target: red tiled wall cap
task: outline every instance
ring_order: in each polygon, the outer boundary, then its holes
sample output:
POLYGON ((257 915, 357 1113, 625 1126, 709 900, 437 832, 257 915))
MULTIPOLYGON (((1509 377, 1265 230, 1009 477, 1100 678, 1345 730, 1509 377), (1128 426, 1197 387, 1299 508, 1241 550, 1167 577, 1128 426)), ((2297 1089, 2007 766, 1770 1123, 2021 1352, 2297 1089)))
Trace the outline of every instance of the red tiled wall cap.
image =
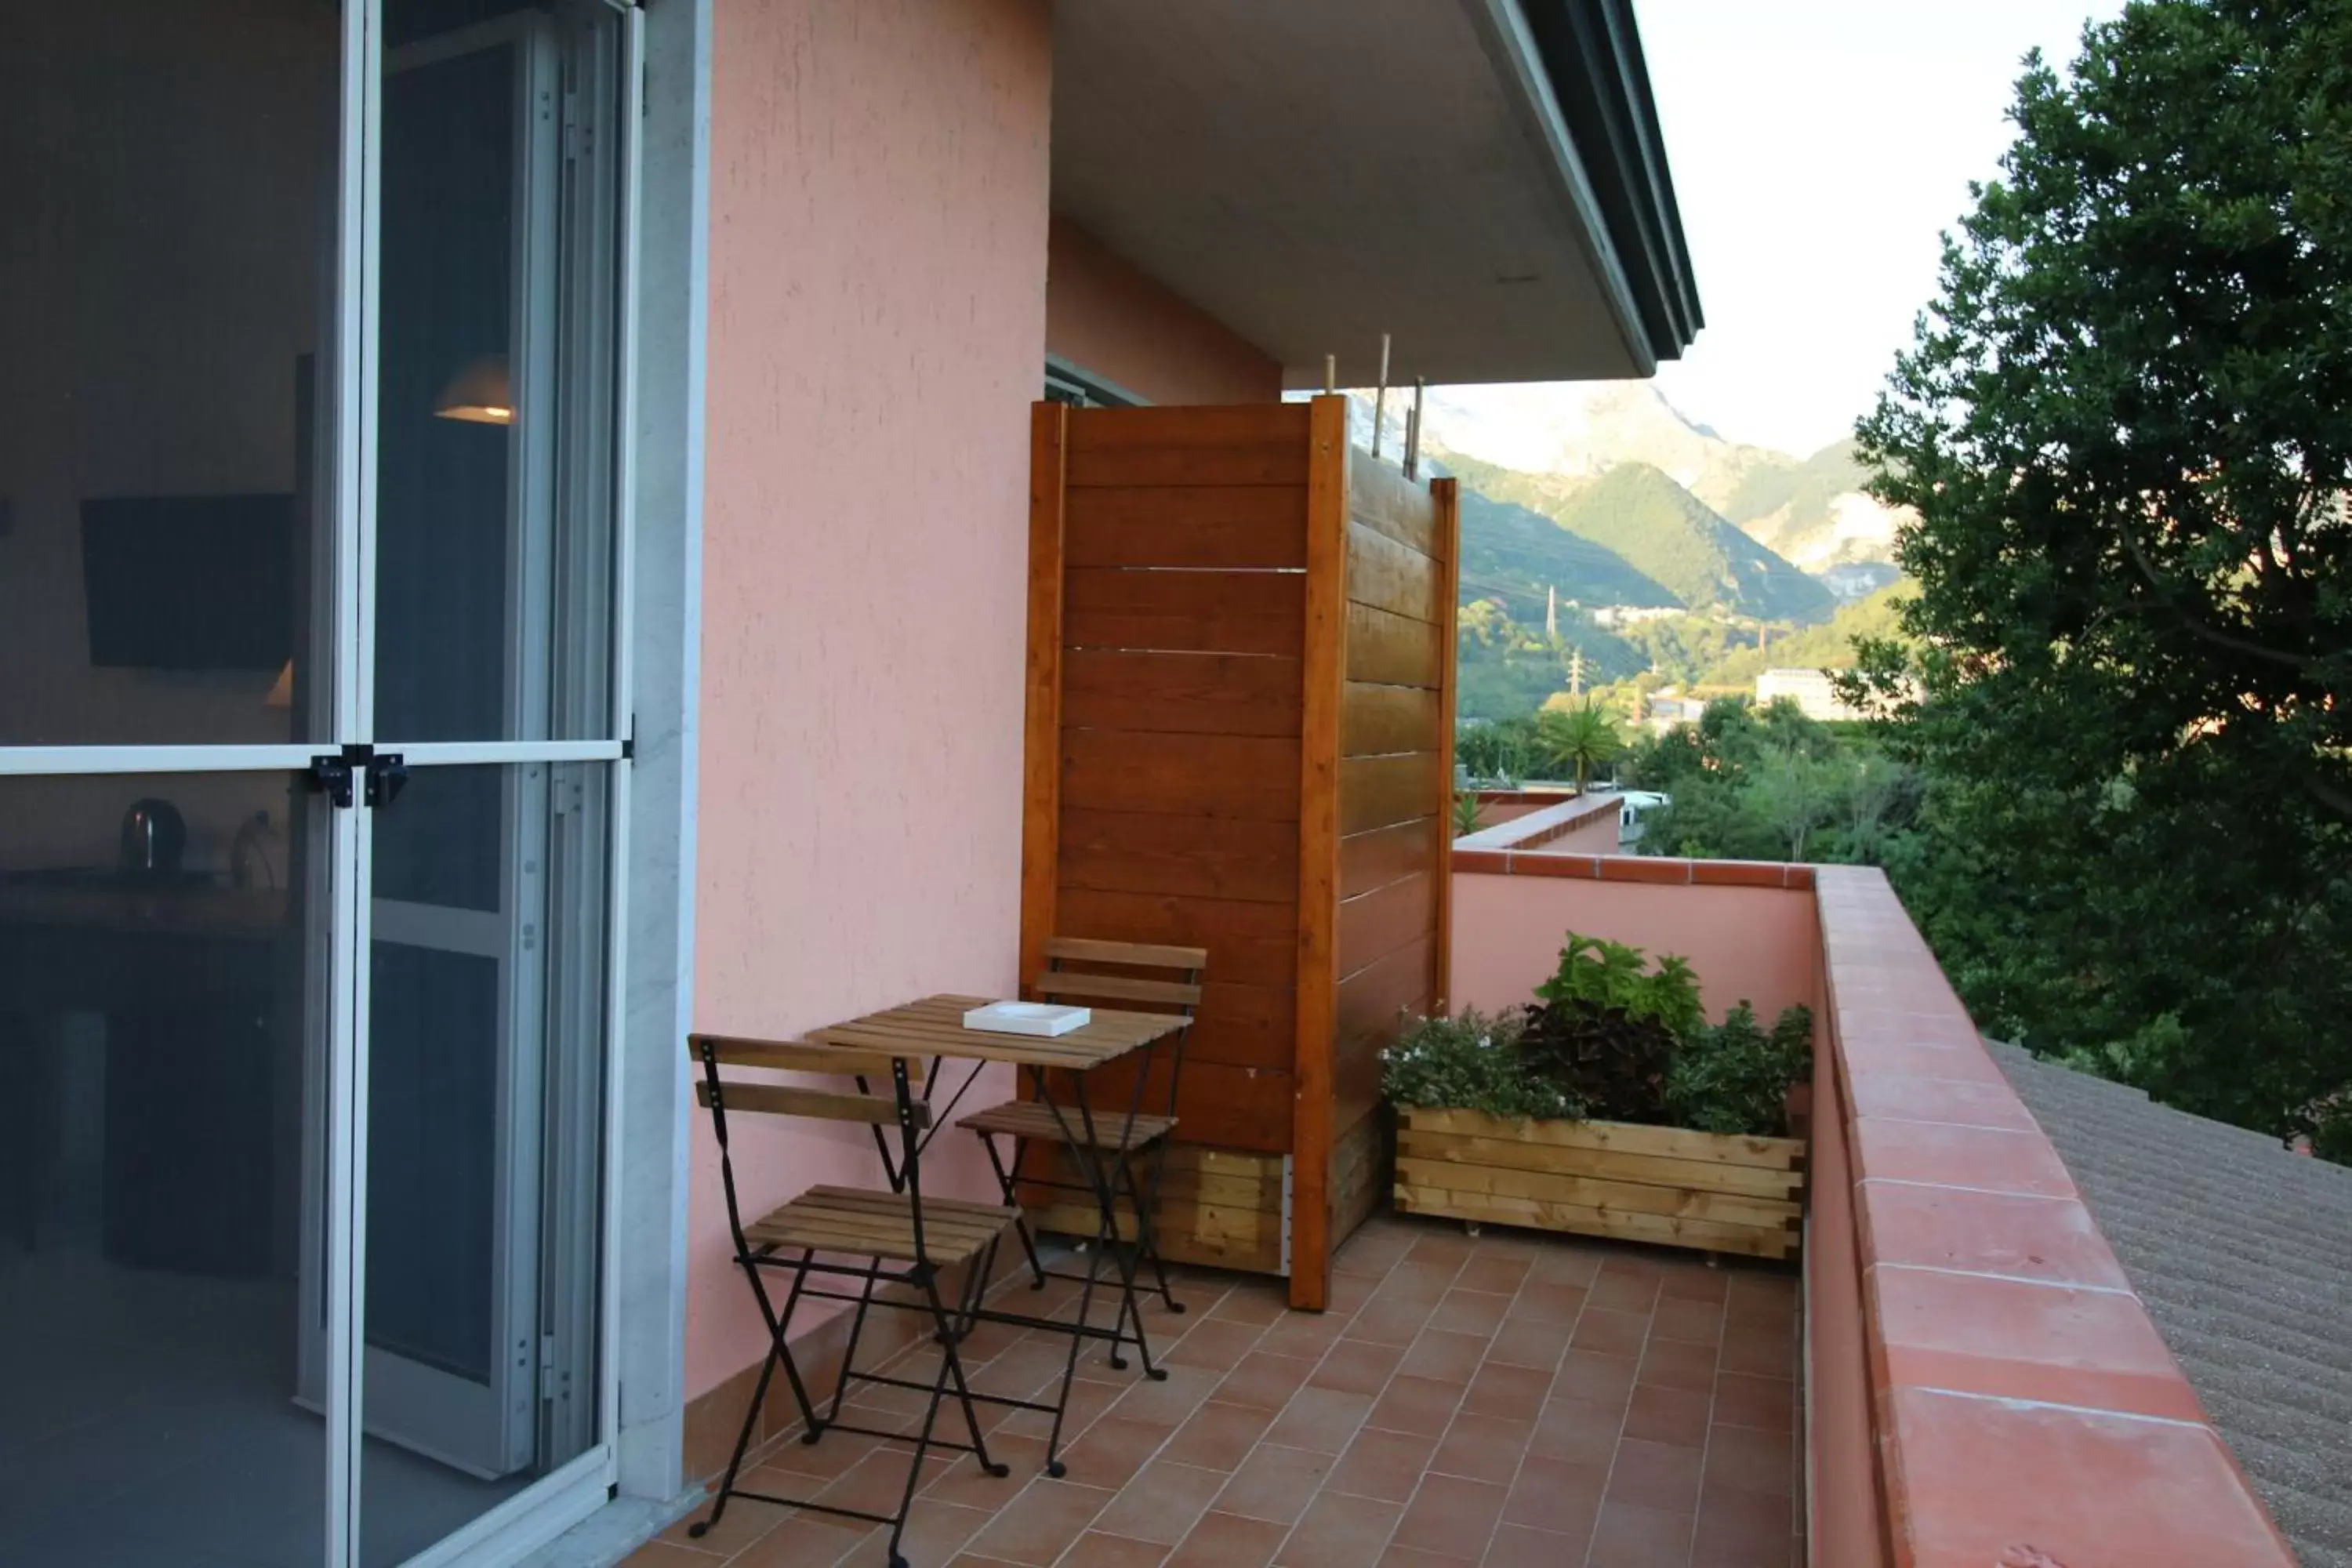
POLYGON ((1455 840, 1451 865, 1454 873, 1530 876, 1664 885, 1688 885, 1811 890, 1815 887, 1815 868, 1809 865, 1633 856, 1596 856, 1511 846, 1488 835, 1503 835, 1532 817, 1455 840))
POLYGON ((2295 1560, 2206 1417, 2053 1148, 1996 1066, 1881 871, 1825 866, 1815 871, 1834 1066, 1844 1102, 1875 1430, 1897 1563, 1911 1568, 1990 1568, 1993 1565, 2221 1564, 2292 1568, 2295 1560))
POLYGON ((1529 796, 1521 798, 1552 800, 1552 804, 1512 820, 1455 839, 1456 849, 1528 849, 1561 837, 1603 816, 1615 816, 1622 812, 1621 798, 1616 793, 1599 793, 1580 796, 1557 797, 1529 796))

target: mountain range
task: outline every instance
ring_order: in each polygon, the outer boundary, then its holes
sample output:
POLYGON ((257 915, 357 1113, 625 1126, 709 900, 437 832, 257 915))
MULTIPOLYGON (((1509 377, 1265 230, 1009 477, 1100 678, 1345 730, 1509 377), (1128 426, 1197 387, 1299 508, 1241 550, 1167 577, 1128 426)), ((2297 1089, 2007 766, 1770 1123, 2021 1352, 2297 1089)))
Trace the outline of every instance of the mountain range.
MULTIPOLYGON (((1864 473, 1848 439, 1802 457, 1730 440, 1678 413, 1652 382, 1447 387, 1426 395, 1422 441, 1433 463, 1464 480, 1463 598, 1497 597, 1520 619, 1541 610, 1548 588, 1586 607, 1675 605, 1761 619, 1814 623, 1895 580, 1893 543, 1902 515, 1864 492, 1864 473)), ((1387 438, 1396 439, 1408 395, 1391 394, 1387 438)), ((1369 399, 1358 402, 1358 426, 1369 437, 1369 399)))

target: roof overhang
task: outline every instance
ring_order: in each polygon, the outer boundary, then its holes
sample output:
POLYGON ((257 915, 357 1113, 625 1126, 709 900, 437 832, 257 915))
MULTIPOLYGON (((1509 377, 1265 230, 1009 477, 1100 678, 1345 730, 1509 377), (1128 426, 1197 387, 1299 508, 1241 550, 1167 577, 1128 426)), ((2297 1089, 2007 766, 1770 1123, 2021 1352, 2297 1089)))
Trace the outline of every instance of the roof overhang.
POLYGON ((1392 334, 1391 380, 1442 384, 1643 377, 1687 346, 1702 321, 1630 0, 1073 0, 1055 7, 1054 209, 1283 363, 1294 385, 1319 384, 1325 354, 1337 354, 1341 385, 1371 383, 1382 331, 1392 334))

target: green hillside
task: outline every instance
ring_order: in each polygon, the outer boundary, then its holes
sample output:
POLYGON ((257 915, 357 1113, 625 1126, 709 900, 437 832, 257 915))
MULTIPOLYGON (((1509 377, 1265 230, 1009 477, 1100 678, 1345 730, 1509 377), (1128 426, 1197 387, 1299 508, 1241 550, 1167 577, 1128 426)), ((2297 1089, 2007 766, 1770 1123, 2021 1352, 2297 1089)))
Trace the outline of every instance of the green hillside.
POLYGON ((1857 638, 1900 639, 1904 637, 1896 618, 1899 605, 1916 592, 1915 584, 1904 579, 1839 610, 1828 622, 1796 632, 1761 650, 1751 646, 1735 652, 1707 668, 1697 681, 1704 686, 1749 686, 1767 668, 1790 668, 1836 669, 1853 668, 1853 643, 1857 638))
POLYGON ((1572 534, 1604 548, 1693 610, 1716 607, 1758 618, 1811 623, 1827 619, 1835 607, 1834 598, 1820 584, 1725 521, 1663 471, 1645 463, 1622 462, 1594 479, 1517 473, 1469 458, 1447 458, 1468 490, 1541 513, 1572 534))
POLYGON ((1560 599, 1590 605, 1672 605, 1680 603, 1673 594, 1610 549, 1569 531, 1549 518, 1526 507, 1490 499, 1465 485, 1461 493, 1462 562, 1460 596, 1464 605, 1487 598, 1501 604, 1513 618, 1541 627, 1547 606, 1547 587, 1557 588, 1560 599))
POLYGON ((1546 633, 1540 610, 1530 624, 1517 619, 1494 596, 1480 596, 1462 608, 1458 621, 1456 706, 1461 718, 1501 720, 1538 710, 1548 697, 1567 690, 1573 655, 1580 650, 1588 688, 1629 678, 1648 668, 1649 657, 1643 649, 1594 626, 1581 613, 1562 608, 1556 639, 1546 633))

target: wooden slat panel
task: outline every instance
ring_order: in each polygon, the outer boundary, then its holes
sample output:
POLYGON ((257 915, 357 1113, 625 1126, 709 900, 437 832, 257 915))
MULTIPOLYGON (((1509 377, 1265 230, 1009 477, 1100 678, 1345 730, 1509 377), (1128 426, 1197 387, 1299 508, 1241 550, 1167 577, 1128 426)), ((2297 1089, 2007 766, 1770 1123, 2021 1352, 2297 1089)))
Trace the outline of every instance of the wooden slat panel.
POLYGON ((1073 451, 1099 452, 1147 447, 1226 447, 1240 445, 1295 445, 1303 450, 1309 435, 1310 416, 1305 404, 1275 402, 1229 405, 1159 405, 1131 407, 1075 410, 1071 413, 1069 442, 1073 451))
POLYGON ((1201 986, 1188 983, 1124 975, 1051 970, 1037 976, 1029 988, 1041 998, 1109 998, 1179 1008, 1197 1005, 1201 998, 1201 986))
POLYGON ((1276 738, 1179 735, 1066 729, 1062 738, 1064 802, 1072 808, 1222 816, 1265 821, 1295 821, 1298 814, 1299 741, 1276 738))
POLYGON ((1423 688, 1349 681, 1344 691, 1340 739, 1341 755, 1347 757, 1437 751, 1444 737, 1444 694, 1423 688))
POLYGON ((1062 826, 1062 885, 1116 892, 1166 894, 1296 906, 1297 834, 1290 823, 1137 812, 1071 810, 1065 811, 1062 826))
POLYGON ((1289 1304, 1295 1309, 1322 1310, 1329 1300, 1331 1253, 1329 1183, 1334 1127, 1331 1048, 1337 960, 1338 862, 1346 804, 1338 757, 1349 624, 1346 601, 1349 461, 1349 404, 1337 395, 1312 400, 1307 533, 1307 595, 1302 652, 1304 700, 1299 773, 1299 962, 1295 1100, 1292 1110, 1293 1191, 1289 1304))
POLYGON ((1042 967, 1041 944, 1054 931, 1060 853, 1057 842, 1061 768, 1060 739, 1066 605, 1063 530, 1066 491, 1064 462, 1069 410, 1063 405, 1041 401, 1032 408, 1029 510, 1030 517, 1024 700, 1023 820, 1019 973, 1042 967))
POLYGON ((1400 1212, 1538 1228, 1770 1258, 1785 1258, 1797 1249, 1798 1237, 1787 1232, 1665 1215, 1606 1212, 1583 1206, 1430 1189, 1399 1182, 1393 1191, 1400 1212))
POLYGON ((1072 488, 1296 487, 1303 483, 1307 465, 1305 448, 1293 443, 1200 447, 1134 447, 1069 453, 1067 479, 1072 488))
POLYGON ((1360 523, 1349 526, 1346 587, 1349 600, 1423 622, 1435 623, 1444 619, 1444 606, 1440 598, 1444 584, 1443 563, 1360 523))
POLYGON ((1433 936, 1436 920, 1434 877, 1426 872, 1340 903, 1339 915, 1339 973, 1349 975, 1374 961, 1423 938, 1433 936))
POLYGON ((1570 1170, 1538 1172, 1511 1167, 1487 1167, 1407 1156, 1398 1162, 1398 1180, 1445 1190, 1579 1205, 1601 1209, 1670 1215, 1769 1228, 1784 1228, 1801 1216, 1801 1205, 1790 1200, 1705 1193, 1663 1184, 1619 1181, 1586 1175, 1570 1170))
MULTIPOLYGON (((1798 1171, 1639 1154, 1593 1148, 1572 1148, 1580 1170, 1598 1177, 1675 1185, 1688 1190, 1788 1200, 1803 1190, 1804 1173, 1798 1171)), ((1559 1170, 1562 1146, 1525 1141, 1509 1135, 1488 1138, 1428 1131, 1412 1123, 1427 1113, 1408 1107, 1401 1111, 1400 1152, 1427 1161, 1538 1171, 1559 1170)))
MULTIPOLYGON (((1223 1148, 1276 1153, 1289 1152, 1294 1096, 1290 1073, 1195 1058, 1189 1048, 1181 1083, 1176 1139, 1179 1143, 1203 1143, 1223 1148)), ((1087 1076, 1091 1103, 1118 1114, 1128 1108, 1135 1079, 1137 1058, 1112 1062, 1087 1076)), ((1168 1068, 1165 1052, 1155 1052, 1151 1082, 1147 1088, 1142 1109, 1156 1115, 1165 1107, 1168 1068)))
POLYGON ((1807 1144, 1801 1140, 1727 1135, 1670 1128, 1605 1121, 1539 1121, 1507 1124, 1472 1111, 1412 1109, 1405 1114, 1412 1129, 1482 1137, 1508 1137, 1521 1141, 1779 1170, 1801 1170, 1807 1144))
POLYGON ((1198 971, 1205 965, 1208 952, 1201 946, 1109 941, 1057 935, 1045 942, 1045 956, 1066 963, 1110 963, 1198 971))
POLYGON ((1062 710, 1065 726, 1154 731, 1293 737, 1299 733, 1300 666, 1296 658, 1213 654, 1130 652, 1076 647, 1064 655, 1062 710))
POLYGON ((1435 480, 1429 489, 1404 478, 1400 468, 1370 458, 1368 452, 1351 452, 1349 477, 1351 514, 1353 519, 1427 556, 1441 554, 1433 496, 1434 485, 1452 481, 1435 480))
POLYGON ((1288 1071, 1295 1050, 1295 994, 1289 988, 1211 983, 1196 1013, 1195 1022, 1185 1042, 1186 1073, 1198 1063, 1221 1063, 1228 1066, 1288 1071))
POLYGON ((1340 983, 1333 1047, 1336 1113, 1343 1121, 1363 1113, 1378 1102, 1381 1074, 1380 1054, 1414 1019, 1427 1015, 1435 1002, 1431 988, 1433 942, 1423 937, 1395 952, 1382 956, 1340 983))
POLYGON ((1066 523, 1066 561, 1072 567, 1171 567, 1269 570, 1304 567, 1305 489, 1299 485, 1211 485, 1079 489, 1071 492, 1066 523))
POLYGON ((1304 608, 1304 574, 1161 571, 1092 568, 1069 570, 1065 584, 1064 641, 1065 647, 1229 653, 1296 658, 1300 651, 1304 608))
POLYGON ((1452 994, 1453 910, 1451 796, 1456 777, 1459 567, 1460 563, 1458 481, 1448 477, 1432 481, 1430 492, 1436 517, 1438 549, 1445 563, 1442 599, 1444 613, 1440 625, 1442 658, 1438 723, 1441 781, 1448 796, 1447 810, 1441 817, 1436 887, 1437 910, 1434 1010, 1449 1012, 1452 994))
POLYGON ((1362 605, 1347 605, 1347 679, 1441 689, 1446 649, 1441 627, 1362 605))
POLYGON ((1444 816, 1448 803, 1438 772, 1439 759, 1433 752, 1394 756, 1347 758, 1339 763, 1340 832, 1350 836, 1423 817, 1444 816))
MULTIPOLYGON (((897 1125, 898 1111, 894 1097, 838 1092, 788 1086, 722 1080, 720 1087, 727 1110, 849 1121, 887 1126, 897 1125)), ((710 1106, 710 1085, 707 1079, 695 1081, 697 1102, 706 1110, 710 1106)), ((929 1126, 929 1108, 919 1102, 910 1107, 917 1128, 929 1126)))
POLYGON ((1343 837, 1340 847, 1340 891, 1343 898, 1352 898, 1410 876, 1433 872, 1441 839, 1449 836, 1450 823, 1444 818, 1433 816, 1343 837))
POLYGON ((1217 898, 1108 890, 1064 885, 1058 895, 1066 928, 1122 940, 1196 942, 1209 949, 1208 973, 1221 981, 1287 986, 1296 983, 1295 875, 1288 879, 1293 898, 1281 902, 1255 902, 1217 898))
POLYGON ((1345 1240, 1377 1207, 1382 1185, 1381 1118, 1376 1113, 1368 1111, 1335 1138, 1332 1225, 1335 1247, 1345 1240))

